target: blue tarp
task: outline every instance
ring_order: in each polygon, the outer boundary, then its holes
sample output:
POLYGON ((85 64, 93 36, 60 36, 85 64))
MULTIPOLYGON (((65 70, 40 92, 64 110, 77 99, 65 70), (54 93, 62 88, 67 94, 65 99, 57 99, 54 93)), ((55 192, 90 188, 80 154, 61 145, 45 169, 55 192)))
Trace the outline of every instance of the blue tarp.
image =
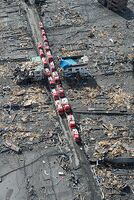
POLYGON ((64 69, 64 70, 72 66, 72 65, 76 65, 77 63, 77 62, 70 58, 66 58, 68 59, 61 59, 60 63, 60 67, 64 69))

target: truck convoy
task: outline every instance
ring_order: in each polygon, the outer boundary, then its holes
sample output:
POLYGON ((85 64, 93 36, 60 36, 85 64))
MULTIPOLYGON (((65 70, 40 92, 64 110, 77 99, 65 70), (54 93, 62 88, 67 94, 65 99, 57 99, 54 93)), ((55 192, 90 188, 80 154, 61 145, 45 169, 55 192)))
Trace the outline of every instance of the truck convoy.
POLYGON ((42 42, 37 45, 38 53, 42 62, 43 70, 43 74, 48 80, 49 86, 53 101, 54 105, 55 105, 56 111, 58 115, 61 119, 66 119, 68 126, 69 129, 73 139, 75 142, 80 144, 81 142, 81 140, 79 132, 77 128, 77 127, 71 106, 66 96, 60 80, 59 73, 58 75, 57 69, 55 66, 53 58, 49 44, 46 32, 45 31, 44 26, 42 22, 40 22, 39 25, 40 30, 42 37, 42 42))
POLYGON ((111 10, 116 11, 114 12, 118 11, 121 11, 126 9, 128 2, 128 0, 98 0, 98 2, 102 4, 104 6, 111 10))

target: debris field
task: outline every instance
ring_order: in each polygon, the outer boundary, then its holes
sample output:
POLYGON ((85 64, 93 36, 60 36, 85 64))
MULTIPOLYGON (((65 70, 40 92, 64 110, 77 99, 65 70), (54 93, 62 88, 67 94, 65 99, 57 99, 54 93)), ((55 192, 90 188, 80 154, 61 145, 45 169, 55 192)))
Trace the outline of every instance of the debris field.
POLYGON ((0 200, 6 199, 19 200, 34 200, 38 199, 43 200, 93 200, 100 199, 113 200, 119 200, 134 199, 134 173, 133 169, 134 163, 134 71, 134 4, 132 0, 129 0, 127 9, 123 12, 116 13, 104 7, 95 0, 71 1, 62 1, 64 0, 53 1, 49 0, 36 5, 30 1, 30 5, 18 0, 2 0, 0 8, 0 42, 1 46, 0 59, 0 114, 1 118, 0 133, 0 200), (81 140, 81 145, 77 144, 70 136, 70 131, 66 123, 66 118, 62 119, 55 110, 54 102, 47 81, 36 81, 32 79, 24 81, 22 85, 16 81, 20 72, 25 72, 33 70, 38 66, 38 62, 33 61, 39 54, 36 47, 38 42, 42 42, 39 26, 38 19, 43 23, 52 53, 55 65, 59 73, 63 88, 71 106, 77 125, 81 140), (60 73, 59 61, 64 57, 80 56, 84 55, 88 57, 87 67, 88 67, 91 75, 85 80, 79 78, 73 82, 68 83, 60 73))
MULTIPOLYGON (((134 52, 133 44, 134 22, 134 14, 133 16, 134 5, 132 1, 129 1, 126 13, 115 13, 106 9, 96 1, 88 1, 58 1, 58 6, 56 6, 57 2, 46 2, 46 4, 41 7, 41 13, 43 20, 53 52, 58 63, 59 58, 66 57, 84 55, 89 56, 88 65, 91 75, 86 83, 81 80, 74 81, 71 85, 63 81, 64 87, 67 95, 70 101, 73 106, 73 110, 76 116, 81 131, 80 132, 86 155, 87 155, 90 160, 102 159, 106 156, 112 158, 129 157, 133 158, 134 144, 133 140, 134 120, 133 114, 134 110, 133 100, 134 96, 133 64, 134 52)), ((102 198, 109 199, 134 199, 133 191, 134 187, 133 176, 133 169, 119 169, 110 165, 106 166, 102 165, 93 165, 92 169, 95 178, 101 190, 102 198)))

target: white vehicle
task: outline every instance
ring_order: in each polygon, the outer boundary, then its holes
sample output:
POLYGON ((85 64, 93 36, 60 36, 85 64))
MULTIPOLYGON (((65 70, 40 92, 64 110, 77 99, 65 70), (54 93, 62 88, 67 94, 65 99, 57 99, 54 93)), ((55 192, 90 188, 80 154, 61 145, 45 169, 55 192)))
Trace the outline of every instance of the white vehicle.
POLYGON ((81 141, 81 139, 79 133, 77 129, 72 129, 72 135, 73 139, 76 143, 80 143, 81 141))
POLYGON ((71 114, 67 115, 68 124, 70 121, 74 121, 75 120, 73 115, 71 114))
POLYGON ((61 98, 63 99, 61 101, 63 105, 68 104, 68 100, 65 96, 65 98, 61 98))

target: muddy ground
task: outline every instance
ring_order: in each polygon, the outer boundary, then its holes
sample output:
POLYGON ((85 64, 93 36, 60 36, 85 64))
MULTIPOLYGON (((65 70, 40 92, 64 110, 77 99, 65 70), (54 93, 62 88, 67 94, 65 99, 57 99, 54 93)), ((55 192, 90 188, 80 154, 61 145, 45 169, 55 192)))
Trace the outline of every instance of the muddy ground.
MULTIPOLYGON (((123 13, 115 13, 103 7, 95 1, 60 1, 56 2, 50 1, 41 7, 41 13, 48 35, 53 52, 57 61, 57 65, 59 64, 58 60, 64 56, 85 55, 89 57, 88 65, 91 75, 86 83, 81 80, 75 81, 71 85, 64 81, 63 82, 68 97, 73 106, 76 117, 81 130, 81 137, 84 144, 86 154, 91 160, 101 159, 105 156, 114 158, 117 157, 133 157, 134 141, 133 143, 134 117, 134 106, 133 102, 134 92, 133 66, 134 50, 133 46, 134 22, 134 6, 133 1, 129 1, 127 10, 123 13)), ((134 187, 133 176, 133 170, 125 169, 117 169, 110 166, 94 166, 93 169, 97 182, 101 189, 102 195, 105 199, 134 199, 133 191, 134 187), (125 191, 126 186, 131 190, 125 191)))
MULTIPOLYGON (((46 89, 44 85, 37 83, 21 86, 16 85, 13 74, 14 70, 17 66, 29 66, 31 63, 30 59, 37 55, 34 43, 34 37, 28 21, 26 13, 20 1, 6 1, 2 0, 0 8, 0 29, 1 33, 0 42, 1 46, 0 59, 0 69, 1 95, 0 99, 1 103, 0 148, 0 174, 1 178, 0 189, 0 200, 6 199, 15 200, 38 199, 65 200, 98 199, 89 188, 87 182, 87 178, 83 174, 81 168, 73 157, 74 155, 62 130, 46 89), (21 148, 22 152, 20 155, 6 147, 6 141, 12 142, 21 148)), ((88 159, 92 160, 101 159, 105 153, 109 156, 115 157, 122 156, 134 156, 133 151, 134 145, 133 140, 134 136, 133 132, 134 128, 133 114, 134 106, 133 101, 134 89, 133 68, 132 61, 133 55, 134 13, 134 6, 133 1, 129 0, 128 9, 124 14, 120 13, 118 14, 104 8, 95 1, 48 1, 37 8, 45 26, 47 31, 50 44, 57 65, 59 64, 58 59, 66 55, 86 54, 89 58, 88 66, 93 77, 92 81, 89 81, 85 88, 82 82, 70 87, 63 81, 64 86, 68 97, 73 106, 75 115, 79 126, 85 152, 88 159), (88 111, 88 114, 81 114, 81 111, 88 111), (98 114, 93 114, 93 110, 98 114), (109 111, 108 115, 105 111, 109 111)), ((133 169, 115 169, 108 166, 99 166, 93 165, 92 170, 96 183, 100 189, 101 197, 107 199, 133 199, 134 182, 133 181, 133 169), (123 190, 126 185, 131 188, 130 192, 123 190)), ((95 190, 98 191, 97 185, 95 190)))
POLYGON ((1 105, 0 146, 0 195, 1 200, 6 199, 19 200, 26 199, 30 200, 35 199, 59 199, 77 199, 82 198, 89 199, 91 195, 85 178, 76 160, 72 151, 69 147, 67 139, 61 129, 48 92, 43 83, 34 83, 20 86, 16 84, 16 81, 14 77, 14 70, 18 67, 27 68, 32 66, 31 58, 37 55, 34 40, 35 35, 33 35, 27 19, 26 11, 23 4, 19 1, 2 1, 0 9, 1 17, 1 37, 0 41, 1 45, 0 64, 1 99, 0 97, 1 105), (11 150, 9 144, 15 145, 14 146, 15 151, 11 150), (16 152, 19 148, 20 152, 16 152))

